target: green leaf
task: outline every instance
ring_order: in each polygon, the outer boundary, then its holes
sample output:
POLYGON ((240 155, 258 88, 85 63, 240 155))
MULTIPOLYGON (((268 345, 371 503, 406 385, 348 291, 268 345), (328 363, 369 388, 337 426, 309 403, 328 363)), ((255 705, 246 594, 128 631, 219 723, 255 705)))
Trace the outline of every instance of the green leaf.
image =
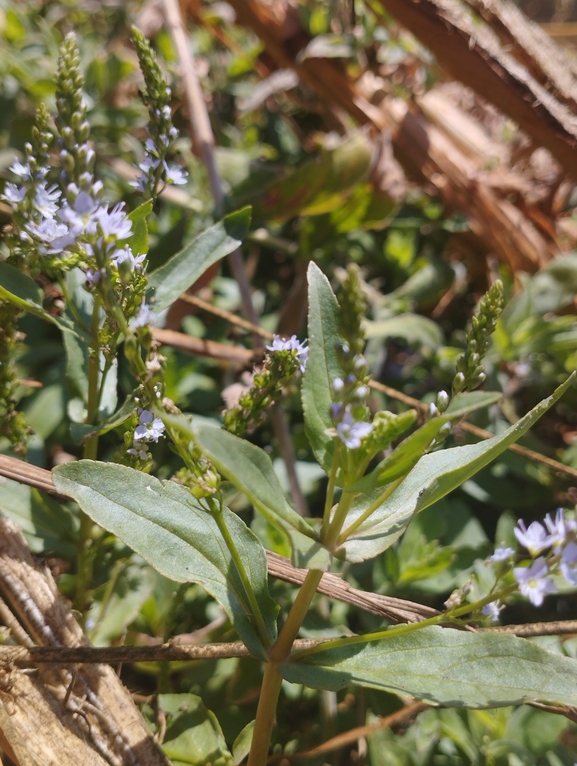
POLYGON ((240 765, 249 753, 252 741, 255 723, 255 721, 250 721, 242 730, 233 743, 233 754, 234 766, 240 766, 240 765))
POLYGON ((135 255, 144 254, 148 253, 149 246, 147 218, 152 213, 153 204, 152 200, 148 200, 131 212, 128 217, 132 224, 132 233, 126 243, 132 250, 135 255))
MULTIPOLYGON (((217 470, 245 494, 254 507, 273 525, 280 525, 289 536, 293 547, 293 559, 296 566, 307 566, 311 568, 324 568, 330 565, 330 556, 320 544, 314 530, 307 523, 289 504, 275 471, 271 460, 265 451, 253 444, 222 429, 206 425, 197 425, 192 428, 193 437, 197 445, 215 466, 217 470)), ((179 418, 179 428, 188 428, 179 418)), ((175 423, 176 418, 170 418, 170 422, 175 423)))
POLYGON ((167 715, 167 726, 162 748, 175 766, 193 765, 191 766, 233 766, 233 758, 229 751, 221 728, 215 715, 206 708, 201 698, 192 694, 159 694, 157 707, 167 715))
POLYGON ((335 440, 324 432, 334 426, 330 416, 330 407, 332 402, 333 382, 336 377, 344 377, 344 373, 337 354, 336 345, 339 340, 339 305, 327 278, 312 261, 308 268, 309 302, 308 332, 309 354, 301 392, 306 432, 312 448, 319 463, 328 474, 330 472, 335 440))
MULTIPOLYGON (((192 497, 187 489, 170 481, 164 483, 139 471, 124 466, 85 460, 58 466, 52 473, 57 490, 73 498, 94 521, 120 538, 163 575, 179 582, 194 582, 199 584, 222 605, 242 640, 252 652, 263 658, 266 654, 254 625, 249 600, 230 553, 225 545, 214 516, 192 497)), ((256 537, 237 516, 225 508, 221 513, 246 568, 251 587, 260 606, 272 642, 276 634, 276 616, 279 609, 268 593, 266 557, 262 546, 256 537)))
POLYGON ((373 642, 350 644, 317 652, 298 660, 298 654, 294 656, 293 661, 279 668, 284 678, 294 683, 303 683, 314 688, 337 690, 352 684, 386 690, 434 703, 456 707, 489 708, 542 700, 569 705, 577 705, 577 661, 545 650, 529 640, 496 633, 476 633, 432 626, 373 642))
POLYGON ((149 288, 153 292, 154 311, 161 311, 168 307, 195 282, 199 279, 210 266, 232 252, 240 246, 249 229, 251 217, 251 209, 247 207, 223 217, 222 221, 207 229, 159 268, 148 276, 149 288))
MULTIPOLYGON (((573 373, 564 384, 557 388, 553 395, 544 400, 504 433, 477 444, 462 446, 431 453, 424 456, 389 497, 353 532, 343 545, 343 552, 349 562, 357 562, 374 557, 391 546, 403 532, 414 514, 431 505, 470 478, 516 441, 560 398, 577 375, 573 373)), ((378 499, 381 490, 377 490, 352 507, 346 522, 346 528, 358 518, 378 499)))
POLYGON ((417 463, 431 444, 442 426, 448 421, 456 421, 475 410, 495 403, 503 396, 498 392, 489 392, 476 391, 461 393, 455 396, 444 414, 431 419, 404 440, 366 476, 362 478, 349 488, 349 491, 363 492, 367 493, 378 487, 388 484, 407 474, 417 463))
POLYGON ((106 433, 121 425, 131 416, 134 411, 136 406, 133 395, 128 395, 119 409, 96 428, 93 424, 78 423, 72 422, 70 429, 71 435, 75 443, 79 444, 89 437, 106 433))
POLYGON ((75 555, 77 551, 77 532, 78 522, 75 516, 62 504, 30 487, 0 476, 0 512, 12 520, 21 528, 31 550, 37 554, 49 553, 68 558, 75 555))

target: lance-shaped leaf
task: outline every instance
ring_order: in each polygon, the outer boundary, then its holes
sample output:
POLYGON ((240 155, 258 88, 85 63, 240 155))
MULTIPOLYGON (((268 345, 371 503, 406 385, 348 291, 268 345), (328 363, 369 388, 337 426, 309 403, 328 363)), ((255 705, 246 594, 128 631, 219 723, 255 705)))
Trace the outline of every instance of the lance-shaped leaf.
POLYGON ((349 491, 363 492, 367 493, 378 487, 383 486, 405 475, 414 467, 435 438, 443 425, 447 422, 455 422, 466 415, 475 410, 496 403, 501 397, 500 392, 489 392, 476 391, 472 392, 463 392, 455 396, 444 414, 431 419, 404 440, 366 476, 362 478, 349 487, 349 491))
MULTIPOLYGON (((222 537, 215 517, 193 498, 187 489, 170 481, 162 482, 130 467, 86 460, 61 465, 53 471, 53 480, 58 491, 73 498, 94 521, 120 538, 162 574, 176 581, 198 583, 221 604, 241 638, 253 653, 265 658, 266 654, 256 629, 248 597, 231 555, 222 537)), ((256 537, 237 516, 225 508, 220 512, 246 569, 250 585, 258 602, 271 641, 275 639, 278 607, 270 597, 267 584, 267 565, 264 549, 256 537)))
POLYGON ((252 211, 248 207, 225 216, 222 220, 202 233, 159 268, 149 275, 149 287, 153 292, 154 311, 161 311, 169 306, 204 274, 208 268, 240 246, 249 229, 252 211))
POLYGON ((152 211, 153 205, 152 200, 148 200, 127 215, 132 224, 132 232, 130 237, 126 242, 131 248, 135 255, 146 254, 149 249, 149 244, 147 218, 152 211))
POLYGON ((299 660, 297 653, 291 662, 279 668, 282 674, 289 681, 323 689, 337 690, 352 684, 387 690, 430 702, 454 707, 489 708, 535 701, 547 701, 573 706, 577 704, 577 661, 545 650, 528 640, 508 635, 489 633, 474 633, 432 626, 373 642, 351 644, 316 652, 299 660))
MULTIPOLYGON (((211 461, 220 473, 224 476, 246 495, 256 510, 263 514, 270 523, 283 529, 291 541, 295 566, 325 569, 329 568, 331 559, 330 554, 319 543, 316 533, 307 523, 289 504, 276 474, 271 460, 267 453, 259 447, 224 430, 206 425, 196 425, 191 429, 195 443, 211 461)), ((178 427, 182 429, 188 426, 179 418, 178 427)), ((177 419, 170 417, 170 422, 175 424, 177 419)))
POLYGON ((574 374, 549 397, 541 402, 526 415, 504 433, 480 443, 447 449, 425 455, 395 490, 382 504, 378 506, 379 489, 357 501, 348 516, 343 533, 374 504, 376 510, 357 527, 343 545, 342 555, 352 562, 362 561, 373 557, 390 547, 406 528, 414 513, 425 509, 457 487, 488 464, 524 434, 565 392, 575 377, 574 374))
POLYGON ((344 373, 337 354, 336 345, 339 341, 339 308, 338 303, 327 278, 312 261, 308 269, 309 299, 308 333, 309 353, 306 369, 303 379, 301 394, 304 414, 306 433, 319 464, 329 473, 334 449, 334 439, 326 434, 326 430, 334 426, 329 414, 332 401, 333 383, 336 377, 343 377, 344 373))

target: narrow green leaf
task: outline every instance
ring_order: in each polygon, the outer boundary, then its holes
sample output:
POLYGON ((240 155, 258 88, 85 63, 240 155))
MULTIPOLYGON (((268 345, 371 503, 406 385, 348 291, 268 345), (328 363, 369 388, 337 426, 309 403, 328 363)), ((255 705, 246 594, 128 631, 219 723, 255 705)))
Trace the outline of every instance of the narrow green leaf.
POLYGON ((328 280, 319 268, 311 261, 308 270, 309 298, 308 332, 309 352, 306 370, 304 374, 301 394, 304 414, 306 432, 318 462, 328 474, 330 472, 335 440, 324 432, 333 426, 330 416, 330 407, 332 402, 333 382, 336 377, 343 377, 344 373, 337 354, 336 345, 339 341, 339 305, 328 280))
POLYGON ((195 282, 200 278, 209 267, 240 246, 249 229, 252 211, 247 207, 226 216, 219 222, 202 233, 159 268, 150 274, 148 280, 150 289, 153 293, 154 310, 160 311, 168 307, 195 282))
MULTIPOLYGON (((388 548, 403 532, 414 514, 428 507, 457 487, 488 464, 511 444, 518 440, 565 392, 575 377, 574 374, 550 396, 541 402, 526 415, 504 433, 480 443, 438 451, 425 455, 416 465, 392 494, 352 534, 343 545, 343 553, 349 561, 356 562, 372 558, 388 548)), ((378 498, 379 489, 355 504, 347 518, 347 527, 364 513, 378 498)))
MULTIPOLYGON (((266 654, 254 625, 248 598, 229 551, 224 543, 215 519, 185 488, 170 481, 164 483, 139 471, 120 465, 84 460, 57 467, 52 473, 57 490, 73 498, 94 521, 120 538, 162 574, 178 582, 194 582, 203 586, 223 607, 241 638, 253 653, 264 658, 266 654)), ((271 641, 275 638, 278 607, 270 597, 267 584, 267 567, 264 549, 256 537, 237 516, 225 508, 221 512, 246 568, 251 587, 260 606, 271 641)))
POLYGON ((444 414, 427 422, 404 440, 366 476, 362 478, 349 488, 349 491, 363 492, 367 493, 378 487, 384 486, 407 474, 418 462, 437 435, 440 429, 446 422, 455 421, 475 410, 495 403, 503 396, 498 392, 489 392, 476 391, 461 393, 454 397, 444 414))
POLYGON ((336 690, 354 684, 390 691, 430 702, 455 707, 489 708, 535 701, 547 701, 573 706, 577 704, 577 661, 543 649, 531 641, 509 635, 486 633, 476 633, 432 626, 373 642, 351 644, 318 652, 298 660, 298 653, 292 662, 281 667, 280 671, 287 680, 317 688, 336 690))
POLYGON ((287 529, 293 528, 310 537, 314 537, 314 532, 305 521, 289 504, 267 453, 257 446, 222 429, 206 425, 197 425, 193 427, 194 441, 222 474, 247 496, 253 505, 273 524, 281 522, 287 529))
POLYGON ((249 753, 252 741, 255 723, 255 721, 250 721, 242 730, 233 743, 233 756, 234 766, 240 766, 249 753))

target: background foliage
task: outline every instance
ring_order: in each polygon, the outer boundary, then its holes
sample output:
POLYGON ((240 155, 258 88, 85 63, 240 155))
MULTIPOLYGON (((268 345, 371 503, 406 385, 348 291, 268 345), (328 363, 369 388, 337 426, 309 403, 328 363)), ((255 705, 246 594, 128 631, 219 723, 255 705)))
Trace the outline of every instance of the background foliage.
MULTIPOLYGON (((210 108, 219 171, 226 186, 228 211, 252 204, 252 223, 243 250, 262 327, 282 334, 303 333, 306 308, 305 266, 312 258, 336 284, 349 260, 360 265, 369 302, 367 358, 374 378, 417 399, 433 401, 437 391, 449 387, 473 306, 497 272, 504 282, 509 301, 488 353, 488 387, 503 394, 502 403, 471 418, 478 425, 499 434, 547 395, 577 367, 577 259, 567 238, 565 250, 535 273, 520 272, 514 264, 496 260, 461 208, 448 206, 419 175, 407 179, 374 136, 355 127, 349 117, 321 101, 288 70, 275 70, 258 36, 235 21, 230 5, 189 3, 190 32, 210 108), (385 157, 390 177, 377 177, 375 167, 385 157)), ((0 179, 9 179, 8 168, 30 138, 36 106, 54 103, 54 72, 58 45, 71 28, 79 35, 97 172, 112 196, 134 209, 140 202, 129 182, 129 168, 139 157, 147 115, 138 95, 140 76, 128 29, 135 22, 151 37, 173 82, 173 117, 182 134, 177 144, 191 175, 187 186, 162 196, 149 219, 150 271, 156 269, 217 220, 204 167, 191 149, 175 50, 154 4, 14 2, 0 4, 0 179)), ((573 480, 509 451, 453 492, 415 517, 406 535, 376 560, 341 567, 349 582, 358 587, 438 606, 474 572, 482 583, 485 559, 496 544, 511 543, 516 517, 531 521, 577 500, 573 480)), ((447 764, 571 764, 577 759, 577 728, 565 718, 528 707, 473 711, 429 709, 399 727, 386 727, 352 741, 338 754, 311 756, 309 763, 364 762, 373 766, 447 764)), ((122 668, 123 682, 147 699, 142 708, 154 730, 163 729, 165 751, 174 763, 238 763, 243 754, 243 728, 253 720, 260 679, 259 663, 249 658, 165 665, 145 663, 122 668)), ((93 644, 140 643, 200 631, 203 641, 234 638, 227 617, 198 584, 177 584, 156 572, 112 534, 100 543, 87 630, 93 644)), ((28 461, 48 468, 80 455, 78 371, 57 327, 33 315, 20 316, 16 400, 30 430, 28 461)), ((310 1, 298 5, 298 17, 310 38, 303 57, 335 60, 353 76, 366 69, 390 76, 392 94, 404 99, 424 93, 443 77, 427 52, 394 21, 380 26, 364 4, 356 3, 353 25, 346 4, 310 1)), ((284 683, 275 738, 277 753, 287 759, 342 732, 380 720, 403 706, 400 697, 378 690, 319 692, 298 683, 284 683)), ((64 594, 74 593, 77 510, 8 480, 0 487, 0 510, 21 524, 32 551, 48 558, 64 594)), ((221 423, 222 390, 240 380, 242 371, 232 361, 167 347, 167 396, 199 422, 221 423)), ((574 386, 522 442, 577 469, 577 394, 574 386)), ((195 338, 251 348, 251 336, 218 315, 180 302, 169 310, 165 325, 195 338)), ((383 624, 378 617, 319 595, 300 635, 313 637, 374 630, 383 624)), ((298 397, 291 387, 285 399, 299 480, 311 515, 320 515, 323 477, 306 442, 298 397)), ((538 611, 521 600, 502 613, 503 623, 577 619, 574 595, 561 591, 538 611)), ((246 497, 230 488, 229 505, 273 552, 288 555, 284 533, 251 513, 246 497)), ((242 313, 239 289, 225 261, 217 274, 198 294, 218 308, 242 313)), ((289 485, 270 418, 251 433, 251 441, 267 450, 284 487, 289 485)), ((169 479, 182 465, 164 442, 154 446, 154 476, 169 479)), ((125 424, 101 436, 101 460, 122 460, 125 424)), ((545 637, 534 642, 577 659, 576 640, 545 637)), ((116 395, 120 401, 131 392, 131 377, 120 364, 116 395)), ((509 123, 501 120, 499 138, 513 150, 518 135, 509 123)), ((61 296, 48 278, 37 280, 57 311, 61 296)), ((282 605, 287 602, 290 586, 272 579, 271 594, 282 605)), ((570 221, 576 200, 568 193, 564 213, 570 221)), ((9 227, 10 207, 0 202, 1 222, 9 227)), ((385 405, 397 413, 409 408, 390 399, 385 405)), ((471 438, 458 429, 448 446, 471 438)), ((383 395, 373 392, 375 410, 385 406, 383 395)), ((181 291, 177 287, 164 301, 167 307, 181 291)))

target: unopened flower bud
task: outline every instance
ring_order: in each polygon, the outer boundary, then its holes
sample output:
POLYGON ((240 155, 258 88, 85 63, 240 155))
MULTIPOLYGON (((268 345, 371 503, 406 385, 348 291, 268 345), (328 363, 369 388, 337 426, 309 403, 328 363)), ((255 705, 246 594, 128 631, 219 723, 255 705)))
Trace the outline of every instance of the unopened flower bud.
POLYGON ((438 394, 436 404, 439 412, 443 413, 447 408, 449 404, 450 399, 448 393, 442 389, 438 394))

